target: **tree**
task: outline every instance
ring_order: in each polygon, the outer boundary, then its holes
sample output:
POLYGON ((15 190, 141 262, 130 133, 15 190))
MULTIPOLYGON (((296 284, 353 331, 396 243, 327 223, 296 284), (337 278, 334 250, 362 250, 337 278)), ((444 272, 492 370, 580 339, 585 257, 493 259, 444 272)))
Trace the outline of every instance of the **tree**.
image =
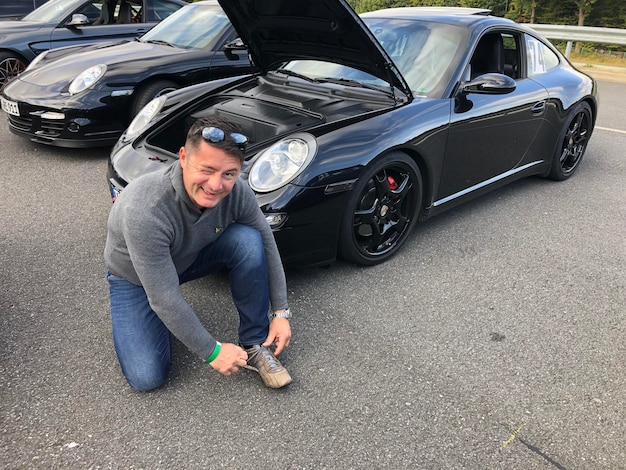
POLYGON ((623 0, 597 0, 593 8, 585 19, 585 23, 590 26, 605 27, 626 28, 626 2, 623 0))
POLYGON ((578 8, 578 26, 583 26, 585 19, 591 11, 593 6, 596 2, 596 0, 574 0, 574 2, 578 8))

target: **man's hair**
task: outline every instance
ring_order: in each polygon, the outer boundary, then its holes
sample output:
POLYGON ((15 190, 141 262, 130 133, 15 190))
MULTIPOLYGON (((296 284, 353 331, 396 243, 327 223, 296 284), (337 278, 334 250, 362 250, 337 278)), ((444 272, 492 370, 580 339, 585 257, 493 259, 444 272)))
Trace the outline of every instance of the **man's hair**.
POLYGON ((241 132, 236 124, 230 122, 225 120, 213 117, 207 118, 201 118, 194 122, 188 131, 185 146, 188 152, 193 153, 197 151, 202 140, 212 146, 223 150, 234 157, 239 159, 242 164, 246 155, 240 145, 233 141, 229 134, 241 132), (217 142, 207 140, 202 137, 202 130, 206 127, 214 127, 220 129, 224 132, 224 139, 217 142))

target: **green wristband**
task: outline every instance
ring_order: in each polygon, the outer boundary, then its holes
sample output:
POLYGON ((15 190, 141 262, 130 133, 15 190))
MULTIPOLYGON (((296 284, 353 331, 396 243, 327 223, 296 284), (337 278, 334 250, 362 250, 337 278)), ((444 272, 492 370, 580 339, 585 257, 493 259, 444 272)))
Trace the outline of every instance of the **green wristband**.
POLYGON ((220 342, 216 342, 216 345, 211 355, 205 361, 207 364, 212 362, 218 355, 221 349, 221 344, 220 342))

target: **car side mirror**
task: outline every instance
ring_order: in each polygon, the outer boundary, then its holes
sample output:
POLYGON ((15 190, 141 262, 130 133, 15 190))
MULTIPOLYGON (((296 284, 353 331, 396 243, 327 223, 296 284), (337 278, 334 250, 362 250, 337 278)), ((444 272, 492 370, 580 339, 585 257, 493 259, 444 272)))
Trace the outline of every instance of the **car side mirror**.
POLYGON ((87 16, 83 14, 73 14, 71 20, 65 25, 70 28, 74 28, 80 26, 85 26, 90 24, 90 22, 87 16))
POLYGON ((465 94, 475 93, 476 94, 507 94, 513 92, 516 88, 516 82, 510 77, 506 75, 498 73, 487 73, 467 82, 461 84, 460 93, 465 94))
POLYGON ((240 38, 236 38, 236 39, 224 45, 224 51, 226 55, 229 60, 239 60, 239 56, 233 52, 236 51, 247 51, 247 48, 243 42, 240 38))

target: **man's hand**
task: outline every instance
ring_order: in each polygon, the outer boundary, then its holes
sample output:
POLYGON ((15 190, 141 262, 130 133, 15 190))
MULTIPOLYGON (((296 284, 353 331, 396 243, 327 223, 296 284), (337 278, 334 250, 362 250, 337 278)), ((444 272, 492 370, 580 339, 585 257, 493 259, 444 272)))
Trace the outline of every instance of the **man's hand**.
POLYGON ((282 350, 290 344, 291 332, 289 320, 285 318, 277 318, 272 319, 270 324, 268 337, 263 344, 264 347, 268 347, 275 342, 276 348, 274 352, 275 355, 279 355, 282 350))
POLYGON ((220 351, 217 356, 209 365, 222 374, 228 376, 239 371, 240 368, 246 365, 248 357, 244 349, 232 343, 222 343, 220 351))

